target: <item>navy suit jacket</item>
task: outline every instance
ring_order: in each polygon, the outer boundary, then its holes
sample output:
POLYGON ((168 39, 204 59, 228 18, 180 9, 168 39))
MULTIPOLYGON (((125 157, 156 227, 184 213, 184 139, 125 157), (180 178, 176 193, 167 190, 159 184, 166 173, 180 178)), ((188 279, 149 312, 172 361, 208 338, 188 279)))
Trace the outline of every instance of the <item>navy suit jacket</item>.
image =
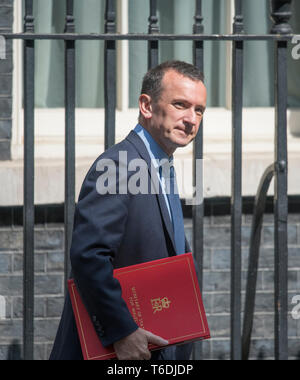
MULTIPOLYGON (((94 325, 100 340, 104 346, 110 345, 134 332, 138 327, 131 316, 121 294, 120 284, 112 275, 114 269, 176 255, 173 230, 170 218, 163 194, 119 194, 117 185, 117 194, 108 194, 100 195, 97 189, 97 181, 103 172, 99 172, 98 162, 105 159, 112 160, 116 166, 116 175, 117 181, 122 168, 127 170, 126 162, 121 162, 119 152, 127 152, 127 164, 133 159, 142 159, 147 163, 150 187, 151 160, 143 142, 133 130, 126 139, 104 152, 95 162, 90 169, 83 183, 75 213, 73 235, 70 254, 73 277, 94 325)), ((82 359, 82 355, 74 317, 69 296, 67 295, 61 320, 50 359, 55 360, 75 360, 82 359)), ((188 359, 191 352, 191 344, 156 351, 152 355, 152 359, 188 359)), ((128 172, 128 181, 135 172, 128 172)), ((191 251, 186 241, 186 252, 191 251)))

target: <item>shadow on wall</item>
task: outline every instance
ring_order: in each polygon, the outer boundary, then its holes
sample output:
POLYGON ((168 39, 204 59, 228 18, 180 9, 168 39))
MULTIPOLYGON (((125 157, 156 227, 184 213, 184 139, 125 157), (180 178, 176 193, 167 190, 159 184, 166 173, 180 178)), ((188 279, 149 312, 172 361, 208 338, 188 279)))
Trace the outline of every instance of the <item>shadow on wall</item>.
POLYGON ((12 344, 9 347, 7 356, 7 360, 12 361, 10 360, 15 360, 20 361, 18 360, 23 360, 22 356, 21 355, 21 345, 19 341, 17 340, 13 340, 12 344))

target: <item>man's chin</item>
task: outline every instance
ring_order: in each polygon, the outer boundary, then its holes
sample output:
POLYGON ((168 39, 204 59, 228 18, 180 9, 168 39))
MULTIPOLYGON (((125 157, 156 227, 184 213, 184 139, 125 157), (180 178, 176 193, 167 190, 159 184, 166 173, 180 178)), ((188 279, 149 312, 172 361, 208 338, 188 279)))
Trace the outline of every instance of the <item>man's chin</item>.
POLYGON ((185 147, 190 144, 193 140, 193 138, 188 137, 184 138, 180 138, 176 137, 178 138, 174 139, 174 146, 175 144, 178 148, 181 147, 181 148, 185 147))

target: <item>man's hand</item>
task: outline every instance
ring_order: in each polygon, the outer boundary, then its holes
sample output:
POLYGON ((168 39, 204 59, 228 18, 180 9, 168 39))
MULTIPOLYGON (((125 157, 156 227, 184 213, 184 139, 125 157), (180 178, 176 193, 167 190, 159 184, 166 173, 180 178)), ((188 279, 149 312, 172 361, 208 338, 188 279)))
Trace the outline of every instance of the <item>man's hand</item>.
POLYGON ((164 346, 168 345, 168 341, 143 329, 138 328, 135 332, 128 336, 120 340, 114 344, 114 348, 116 353, 119 360, 150 360, 151 354, 148 348, 149 343, 159 346, 164 346))

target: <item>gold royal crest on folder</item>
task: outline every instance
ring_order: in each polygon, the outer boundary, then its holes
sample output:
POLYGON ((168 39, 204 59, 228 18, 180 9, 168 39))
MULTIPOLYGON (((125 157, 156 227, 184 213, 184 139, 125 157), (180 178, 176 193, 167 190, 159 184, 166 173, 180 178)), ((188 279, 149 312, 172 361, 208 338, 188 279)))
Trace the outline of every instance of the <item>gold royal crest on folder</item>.
POLYGON ((160 312, 164 309, 168 309, 170 307, 171 301, 166 297, 162 298, 160 298, 152 299, 151 302, 153 311, 154 309, 154 314, 158 312, 160 312))

